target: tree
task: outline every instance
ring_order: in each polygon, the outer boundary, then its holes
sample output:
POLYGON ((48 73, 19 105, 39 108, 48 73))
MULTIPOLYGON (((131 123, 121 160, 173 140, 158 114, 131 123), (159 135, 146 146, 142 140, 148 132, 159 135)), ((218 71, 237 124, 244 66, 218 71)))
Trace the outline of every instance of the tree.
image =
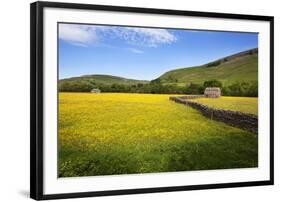
POLYGON ((208 64, 207 63, 207 67, 211 67, 220 65, 221 63, 221 61, 215 61, 213 62, 212 62, 208 64))
POLYGON ((160 78, 158 78, 150 81, 152 82, 150 83, 155 84, 160 84, 161 82, 160 78))
POLYGON ((221 88, 222 87, 222 83, 219 81, 215 79, 211 80, 209 80, 204 82, 203 86, 206 88, 207 87, 220 87, 221 88))
POLYGON ((222 91, 224 95, 237 96, 244 96, 257 97, 258 95, 258 82, 254 81, 252 82, 236 82, 228 86, 224 87, 223 87, 222 91))
POLYGON ((59 91, 62 92, 90 92, 91 88, 92 90, 94 86, 90 83, 86 81, 66 81, 62 83, 59 83, 59 91))
POLYGON ((190 94, 202 94, 204 90, 204 87, 202 85, 196 84, 191 83, 189 87, 186 88, 185 93, 190 94))

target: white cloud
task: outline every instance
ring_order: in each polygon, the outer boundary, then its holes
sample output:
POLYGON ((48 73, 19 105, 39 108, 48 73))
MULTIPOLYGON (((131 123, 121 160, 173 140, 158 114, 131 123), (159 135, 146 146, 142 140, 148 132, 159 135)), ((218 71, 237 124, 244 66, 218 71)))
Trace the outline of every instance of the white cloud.
MULTIPOLYGON (((81 45, 86 46, 95 42, 99 39, 102 43, 106 43, 106 40, 110 38, 111 39, 117 38, 124 41, 129 44, 139 46, 156 47, 162 44, 170 44, 176 42, 177 40, 176 36, 172 33, 165 29, 141 28, 129 27, 107 26, 84 25, 66 24, 61 24, 59 30, 59 38, 75 45, 81 45)), ((135 53, 140 53, 140 51, 135 51, 135 53)))
POLYGON ((132 48, 128 48, 128 50, 132 52, 138 54, 140 54, 145 53, 143 51, 138 49, 132 48))
POLYGON ((59 27, 59 38, 68 42, 72 43, 73 45, 86 46, 91 43, 97 40, 96 32, 95 31, 94 27, 90 26, 83 25, 65 24, 60 24, 59 27))
POLYGON ((153 47, 157 46, 161 44, 170 44, 177 41, 177 39, 173 34, 168 31, 164 29, 141 28, 135 28, 127 27, 123 30, 126 30, 122 33, 124 34, 124 38, 128 40, 131 43, 135 44, 139 44, 147 46, 153 46, 153 47))

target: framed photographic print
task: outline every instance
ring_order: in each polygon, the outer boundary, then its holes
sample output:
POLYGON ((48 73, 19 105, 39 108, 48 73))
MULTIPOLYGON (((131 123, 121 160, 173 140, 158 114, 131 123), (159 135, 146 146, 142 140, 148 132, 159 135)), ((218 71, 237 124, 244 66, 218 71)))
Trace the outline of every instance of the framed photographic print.
POLYGON ((263 16, 140 8, 49 2, 36 2, 31 5, 31 198, 36 200, 112 195, 176 191, 264 185, 273 185, 273 50, 273 16, 263 16))

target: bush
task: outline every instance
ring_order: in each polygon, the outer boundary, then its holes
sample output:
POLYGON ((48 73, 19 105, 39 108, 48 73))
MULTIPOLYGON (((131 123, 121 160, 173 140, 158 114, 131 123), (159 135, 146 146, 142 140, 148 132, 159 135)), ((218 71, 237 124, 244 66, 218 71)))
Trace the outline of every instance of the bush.
POLYGON ((229 86, 223 88, 222 91, 223 95, 237 96, 241 96, 256 97, 258 96, 258 82, 237 82, 233 84, 232 84, 229 86))
POLYGON ((95 87, 94 85, 88 82, 84 81, 63 81, 65 82, 60 82, 59 85, 59 91, 68 92, 88 92, 95 87))

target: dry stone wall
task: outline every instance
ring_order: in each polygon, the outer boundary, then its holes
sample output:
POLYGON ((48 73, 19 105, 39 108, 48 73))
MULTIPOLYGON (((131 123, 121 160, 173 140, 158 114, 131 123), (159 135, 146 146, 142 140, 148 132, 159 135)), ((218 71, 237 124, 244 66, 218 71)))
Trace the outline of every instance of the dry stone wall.
MULTIPOLYGON (((231 126, 237 127, 251 132, 257 134, 258 132, 258 118, 256 115, 248 114, 236 111, 227 110, 221 109, 211 108, 206 105, 201 104, 190 100, 190 99, 199 98, 196 96, 191 95, 189 96, 183 96, 179 97, 173 96, 170 97, 170 100, 186 105, 190 106, 195 109, 199 110, 203 115, 213 120, 220 121, 225 123, 231 126)), ((203 96, 199 95, 197 96, 199 96, 203 96)))

